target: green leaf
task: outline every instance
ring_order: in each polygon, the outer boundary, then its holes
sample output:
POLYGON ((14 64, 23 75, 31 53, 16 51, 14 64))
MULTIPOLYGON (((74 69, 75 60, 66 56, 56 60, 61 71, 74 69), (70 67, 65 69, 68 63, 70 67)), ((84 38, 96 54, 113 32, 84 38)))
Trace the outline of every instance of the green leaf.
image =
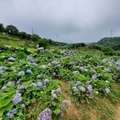
POLYGON ((4 107, 5 111, 10 110, 12 107, 13 109, 14 103, 12 102, 10 103, 6 106, 4 107))

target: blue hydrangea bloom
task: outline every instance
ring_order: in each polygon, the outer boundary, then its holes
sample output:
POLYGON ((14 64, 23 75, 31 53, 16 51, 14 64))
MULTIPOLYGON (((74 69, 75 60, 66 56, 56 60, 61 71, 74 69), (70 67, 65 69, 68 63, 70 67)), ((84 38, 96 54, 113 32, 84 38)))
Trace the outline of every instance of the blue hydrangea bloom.
POLYGON ((39 87, 43 86, 42 82, 37 82, 37 86, 39 87))
POLYGON ((13 115, 9 112, 7 112, 6 115, 8 118, 13 118, 13 115))
POLYGON ((120 66, 120 62, 116 62, 116 65, 119 66, 120 66))
POLYGON ((49 83, 49 81, 50 80, 46 79, 44 80, 44 84, 49 83))
POLYGON ((77 81, 76 84, 79 85, 81 84, 81 81, 77 81))
POLYGON ((20 93, 16 93, 16 94, 12 100, 14 103, 16 105, 23 100, 22 99, 22 98, 20 93))
POLYGON ((27 68, 26 73, 30 74, 34 74, 33 73, 29 68, 28 70, 27 68))

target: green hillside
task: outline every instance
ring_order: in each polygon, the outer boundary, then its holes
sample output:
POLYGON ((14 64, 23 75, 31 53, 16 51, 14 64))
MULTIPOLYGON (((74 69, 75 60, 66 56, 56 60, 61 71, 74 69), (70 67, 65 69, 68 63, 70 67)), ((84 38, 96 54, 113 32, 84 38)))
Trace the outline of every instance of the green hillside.
POLYGON ((111 47, 116 50, 120 50, 120 37, 107 37, 103 38, 96 43, 98 44, 105 47, 107 46, 111 47))

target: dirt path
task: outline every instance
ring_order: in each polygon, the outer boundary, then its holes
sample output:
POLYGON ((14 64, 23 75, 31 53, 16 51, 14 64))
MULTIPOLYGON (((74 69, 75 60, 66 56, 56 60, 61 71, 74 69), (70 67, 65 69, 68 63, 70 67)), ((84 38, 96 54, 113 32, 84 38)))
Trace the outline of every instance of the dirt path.
POLYGON ((79 113, 80 113, 79 107, 78 109, 73 101, 72 96, 71 98, 70 94, 69 94, 65 91, 67 90, 69 86, 67 85, 69 84, 63 81, 61 81, 63 96, 64 94, 64 99, 66 100, 70 100, 71 102, 71 104, 68 108, 63 118, 65 119, 63 120, 82 120, 79 113))

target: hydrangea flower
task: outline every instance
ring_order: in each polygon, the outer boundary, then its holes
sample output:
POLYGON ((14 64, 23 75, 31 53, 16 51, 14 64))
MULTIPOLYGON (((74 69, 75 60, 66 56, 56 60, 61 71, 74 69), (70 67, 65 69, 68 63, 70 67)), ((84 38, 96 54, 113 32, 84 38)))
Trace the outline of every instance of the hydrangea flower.
POLYGON ((8 110, 8 112, 13 113, 17 113, 17 109, 15 108, 10 109, 12 110, 8 110))
POLYGON ((77 88, 75 85, 73 88, 72 86, 72 89, 74 92, 79 90, 77 88))
POLYGON ((37 75, 37 79, 40 79, 41 77, 41 75, 37 75))
POLYGON ((7 58, 9 59, 7 60, 12 62, 15 61, 15 58, 11 56, 12 57, 7 58))
POLYGON ((51 93, 52 97, 56 99, 57 99, 57 95, 55 94, 55 90, 52 90, 51 93))
POLYGON ((21 108, 25 108, 25 104, 23 104, 22 103, 21 108))
POLYGON ((25 72, 24 71, 20 71, 18 74, 19 78, 20 76, 24 76, 25 74, 25 72))
POLYGON ((4 71, 8 68, 5 66, 0 66, 0 70, 4 70, 4 71))
POLYGON ((43 86, 42 82, 37 82, 37 86, 39 87, 43 86))
POLYGON ((95 73, 93 76, 92 74, 92 79, 96 79, 97 77, 97 75, 95 73))
POLYGON ((85 70, 85 67, 80 67, 80 70, 83 71, 85 70))
POLYGON ((8 118, 13 118, 13 115, 9 112, 7 112, 6 115, 8 118))
POLYGON ((50 82, 48 81, 50 80, 46 79, 44 81, 45 86, 47 82, 48 83, 50 82))
POLYGON ((37 67, 38 65, 38 64, 34 62, 30 64, 34 66, 37 67))
POLYGON ((116 71, 120 71, 120 68, 116 68, 116 71))
POLYGON ((38 118, 38 120, 52 120, 52 111, 48 108, 47 108, 41 112, 38 118))
POLYGON ((55 92, 62 94, 62 92, 61 87, 60 87, 56 89, 55 92))
POLYGON ((9 81, 6 85, 9 87, 10 86, 16 83, 14 82, 16 81, 9 81))
POLYGON ((76 84, 79 85, 81 84, 81 81, 77 81, 76 84))
POLYGON ((23 100, 22 99, 22 98, 20 93, 16 93, 16 94, 12 100, 14 103, 16 105, 23 100))
POLYGON ((90 81, 88 81, 85 83, 89 85, 90 83, 90 81))
POLYGON ((93 94, 91 93, 90 92, 89 99, 93 99, 93 94))
POLYGON ((8 86, 6 85, 2 87, 1 90, 5 90, 8 86))
POLYGON ((89 84, 87 88, 90 93, 92 92, 92 86, 90 85, 89 84))
POLYGON ((83 92, 86 90, 85 87, 81 86, 78 86, 79 89, 83 92))
POLYGON ((32 57, 31 56, 27 56, 26 60, 27 60, 31 61, 32 59, 32 57))
POLYGON ((34 74, 33 73, 29 68, 28 70, 27 68, 26 73, 30 74, 34 74))
POLYGON ((116 65, 119 66, 120 66, 120 62, 116 62, 116 65))
POLYGON ((110 93, 110 89, 108 88, 103 89, 105 90, 106 94, 110 93))

